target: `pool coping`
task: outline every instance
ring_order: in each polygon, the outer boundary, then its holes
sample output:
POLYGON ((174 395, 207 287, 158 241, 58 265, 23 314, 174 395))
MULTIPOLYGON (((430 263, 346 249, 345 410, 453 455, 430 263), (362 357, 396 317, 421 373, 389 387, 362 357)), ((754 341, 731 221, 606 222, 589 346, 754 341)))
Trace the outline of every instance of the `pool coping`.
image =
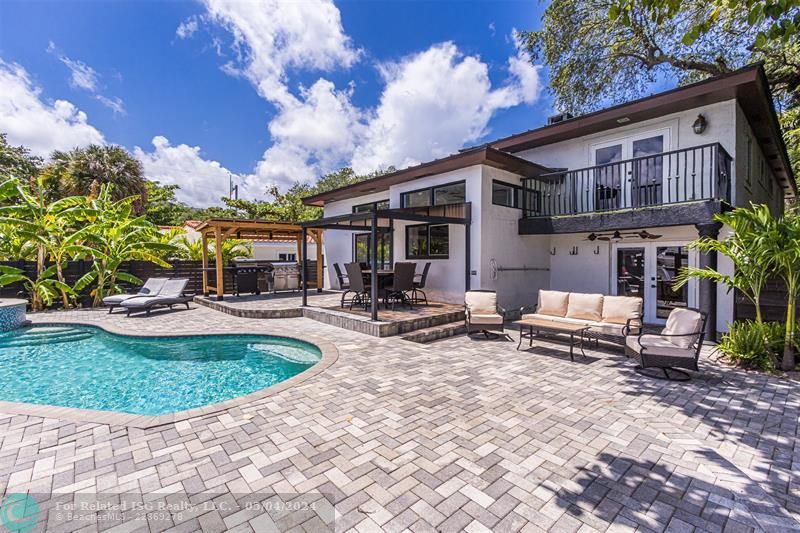
POLYGON ((257 391, 225 401, 191 409, 153 416, 119 412, 4 401, 0 401, 0 413, 41 417, 84 423, 93 423, 142 429, 146 429, 213 414, 260 400, 281 392, 315 377, 333 365, 338 359, 338 350, 332 342, 311 336, 305 340, 287 335, 224 330, 183 331, 179 333, 167 332, 143 332, 132 334, 114 325, 93 323, 79 320, 51 321, 36 322, 32 325, 49 327, 83 325, 97 328, 116 335, 131 337, 172 337, 234 335, 257 335, 288 338, 315 345, 321 352, 321 360, 304 371, 286 380, 257 391))

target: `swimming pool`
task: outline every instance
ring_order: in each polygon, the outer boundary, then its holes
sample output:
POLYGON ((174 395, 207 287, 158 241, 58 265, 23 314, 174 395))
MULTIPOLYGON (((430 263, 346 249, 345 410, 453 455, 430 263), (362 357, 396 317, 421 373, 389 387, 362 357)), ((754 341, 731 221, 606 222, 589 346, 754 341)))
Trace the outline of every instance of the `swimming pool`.
POLYGON ((95 327, 94 326, 35 326, 0 334, 0 400, 27 403, 155 416, 195 408, 236 398, 268 387, 297 375, 320 361, 322 353, 315 345, 295 339, 261 335, 205 335, 166 337, 138 337, 117 335, 95 327))

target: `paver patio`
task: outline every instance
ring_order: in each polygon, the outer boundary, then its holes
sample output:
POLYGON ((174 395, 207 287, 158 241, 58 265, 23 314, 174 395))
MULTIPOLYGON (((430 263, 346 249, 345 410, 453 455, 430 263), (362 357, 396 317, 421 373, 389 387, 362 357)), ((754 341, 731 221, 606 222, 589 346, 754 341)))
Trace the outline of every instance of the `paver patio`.
MULTIPOLYGON (((461 336, 426 345, 362 335, 301 318, 273 320, 242 319, 201 307, 133 319, 96 310, 33 315, 34 322, 75 320, 130 328, 131 332, 253 332, 321 337, 336 344, 340 357, 332 367, 290 389, 237 408, 147 430, 0 413, 0 484, 6 492, 142 492, 158 498, 173 493, 321 493, 336 507, 336 531, 580 531, 630 530, 655 531, 782 531, 800 528, 800 448, 797 443, 800 394, 797 381, 727 369, 703 357, 702 375, 685 384, 650 380, 635 373, 620 351, 586 350, 591 358, 570 363, 565 347, 552 344, 526 352, 515 350, 516 342, 471 340, 461 336)), ((218 531, 318 530, 324 522, 312 513, 277 514, 216 510, 153 524, 153 530, 218 531)), ((88 529, 131 530, 140 524, 98 524, 88 529)))

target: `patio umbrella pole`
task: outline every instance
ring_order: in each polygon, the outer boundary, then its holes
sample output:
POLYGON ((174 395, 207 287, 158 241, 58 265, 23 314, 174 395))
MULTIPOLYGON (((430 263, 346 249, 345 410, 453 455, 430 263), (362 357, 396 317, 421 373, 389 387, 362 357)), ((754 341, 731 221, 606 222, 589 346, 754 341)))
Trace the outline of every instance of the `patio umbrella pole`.
POLYGON ((371 222, 370 243, 371 273, 371 321, 378 321, 377 301, 378 303, 378 286, 377 263, 377 226, 378 224, 377 211, 373 209, 371 222))

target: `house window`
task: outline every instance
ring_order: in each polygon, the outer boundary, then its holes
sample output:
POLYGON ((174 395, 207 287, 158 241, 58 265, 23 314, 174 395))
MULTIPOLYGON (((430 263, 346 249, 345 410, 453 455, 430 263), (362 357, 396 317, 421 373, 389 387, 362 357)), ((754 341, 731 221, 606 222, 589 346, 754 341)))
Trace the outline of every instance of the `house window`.
MULTIPOLYGON (((370 245, 370 233, 358 233, 353 236, 353 262, 371 264, 370 245)), ((391 234, 387 232, 382 232, 378 234, 378 269, 391 268, 390 260, 391 254, 391 234)))
POLYGON ((435 206, 462 203, 466 202, 466 187, 464 181, 432 187, 408 192, 401 195, 401 205, 406 208, 417 207, 435 206))
POLYGON ((278 260, 281 261, 289 261, 293 262, 296 261, 296 253, 279 253, 278 256, 278 260))
POLYGON ((492 204, 512 208, 522 208, 522 199, 523 191, 521 186, 516 185, 496 180, 493 180, 492 185, 492 204))
POLYGON ((354 213, 360 213, 371 212, 375 210, 384 210, 389 209, 389 199, 375 202, 371 202, 357 205, 353 206, 352 211, 354 213))
POLYGON ((430 225, 425 224, 419 225, 406 226, 406 259, 447 259, 449 256, 449 226, 445 224, 430 225))

